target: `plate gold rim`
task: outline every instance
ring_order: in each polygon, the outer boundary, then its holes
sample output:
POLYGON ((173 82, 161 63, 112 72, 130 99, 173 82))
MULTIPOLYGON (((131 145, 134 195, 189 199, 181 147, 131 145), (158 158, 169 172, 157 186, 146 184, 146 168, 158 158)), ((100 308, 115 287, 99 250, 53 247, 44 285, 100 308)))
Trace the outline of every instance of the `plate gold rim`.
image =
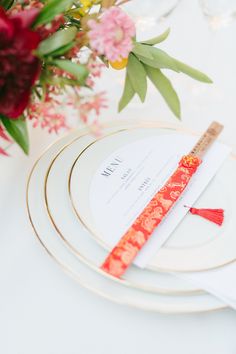
MULTIPOLYGON (((51 223, 58 235, 70 250, 74 254, 84 263, 92 269, 105 277, 107 277, 112 280, 120 283, 125 286, 130 287, 136 288, 144 291, 174 296, 203 294, 205 292, 201 289, 189 290, 170 290, 161 288, 159 289, 133 282, 129 280, 125 279, 120 279, 112 276, 105 272, 90 261, 85 258, 67 239, 63 234, 63 233, 58 226, 52 214, 49 206, 47 189, 48 181, 49 176, 52 168, 55 162, 64 151, 74 143, 78 141, 81 138, 86 136, 87 134, 81 136, 74 139, 67 144, 62 147, 59 151, 54 157, 50 163, 46 172, 44 183, 44 199, 47 213, 49 217, 51 223)), ((126 129, 117 131, 107 134, 101 138, 96 139, 88 144, 80 152, 79 156, 90 146, 100 140, 104 137, 111 136, 118 133, 122 131, 126 131, 126 129)), ((90 230, 77 213, 77 210, 73 208, 75 212, 76 216, 82 224, 91 234, 95 241, 99 244, 98 240, 95 234, 90 230)))
MULTIPOLYGON (((86 150, 100 139, 99 139, 97 140, 96 140, 92 143, 87 145, 80 153, 76 158, 73 163, 69 174, 68 183, 68 192, 72 207, 77 217, 83 225, 89 232, 91 235, 96 241, 99 244, 103 247, 109 252, 111 251, 111 247, 100 238, 99 235, 92 230, 83 219, 80 214, 76 207, 73 197, 71 189, 71 181, 73 172, 76 164, 79 159, 86 150)), ((175 269, 169 268, 160 268, 154 265, 148 265, 147 264, 146 269, 153 271, 160 272, 175 272, 179 273, 186 272, 191 272, 206 271, 220 268, 224 266, 235 262, 236 260, 236 256, 234 259, 220 265, 215 266, 210 268, 203 269, 203 268, 199 269, 191 270, 188 269, 179 271, 175 269)), ((195 132, 191 131, 187 129, 180 129, 179 131, 193 135, 199 135, 195 132)), ((236 156, 232 153, 230 155, 233 160, 235 160, 236 156)), ((167 123, 167 126, 162 126, 162 128, 169 128, 167 123)), ((104 136, 101 138, 106 138, 110 134, 104 136)), ((197 292, 202 292, 201 289, 198 289, 197 292)), ((178 129, 173 127, 173 129, 177 130, 178 129)), ((119 131, 116 132, 119 133, 119 131)))
MULTIPOLYGON (((49 256, 51 258, 61 267, 63 271, 71 277, 78 283, 83 287, 92 292, 114 303, 120 304, 147 311, 159 313, 170 314, 182 314, 205 313, 214 312, 228 308, 228 306, 222 303, 222 305, 208 310, 195 310, 181 311, 167 310, 153 309, 149 307, 145 306, 138 306, 133 303, 129 303, 107 295, 104 293, 95 289, 80 279, 77 274, 75 274, 73 270, 62 262, 50 251, 42 240, 33 222, 32 217, 30 211, 28 199, 29 197, 29 188, 32 175, 39 162, 46 152, 50 150, 51 147, 55 145, 65 137, 62 137, 48 146, 40 155, 36 160, 31 169, 26 182, 26 202, 27 214, 34 234, 36 238, 49 256)), ((73 131, 83 132, 84 130, 88 131, 88 129, 78 128, 80 129, 73 129, 73 131)), ((110 127, 109 126, 109 121, 106 126, 110 127)))

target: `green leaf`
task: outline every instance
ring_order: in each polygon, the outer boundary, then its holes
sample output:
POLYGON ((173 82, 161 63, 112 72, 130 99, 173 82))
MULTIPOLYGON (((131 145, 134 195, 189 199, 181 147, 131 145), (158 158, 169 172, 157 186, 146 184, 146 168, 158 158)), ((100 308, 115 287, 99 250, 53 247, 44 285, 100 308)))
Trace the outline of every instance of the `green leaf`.
POLYGON ((87 77, 89 74, 89 72, 85 65, 79 64, 77 64, 69 60, 55 60, 51 63, 71 74, 76 78, 81 85, 85 84, 85 81, 87 77))
POLYGON ((134 47, 133 46, 132 52, 137 56, 141 56, 152 60, 153 58, 152 54, 149 52, 151 51, 149 51, 147 46, 140 43, 135 42, 134 47))
POLYGON ((131 53, 129 56, 128 60, 127 71, 129 79, 134 90, 138 95, 139 96, 141 101, 144 102, 146 94, 147 88, 147 83, 146 72, 144 68, 142 63, 137 59, 135 55, 131 53))
POLYGON ((212 83, 212 80, 205 74, 187 65, 182 62, 175 59, 174 58, 177 67, 179 71, 199 81, 207 83, 212 83))
POLYGON ((179 70, 176 61, 161 49, 150 46, 146 46, 148 51, 152 55, 153 59, 149 59, 144 57, 140 55, 137 55, 141 62, 155 68, 160 68, 158 69, 165 68, 170 69, 174 71, 179 72, 179 70))
POLYGON ((73 0, 49 0, 45 6, 44 6, 34 22, 34 26, 39 26, 37 25, 45 24, 51 21, 55 18, 55 16, 69 10, 73 3, 73 0))
POLYGON ((14 0, 1 0, 0 2, 0 6, 2 7, 6 10, 10 9, 12 6, 14 2, 14 0))
POLYGON ((147 45, 155 45, 162 42, 163 41, 167 38, 170 32, 170 28, 167 29, 167 30, 160 35, 149 40, 143 41, 140 43, 147 45))
POLYGON ((158 69, 153 68, 149 66, 145 66, 145 69, 149 78, 160 93, 166 102, 169 107, 178 119, 179 117, 180 119, 180 102, 176 92, 168 78, 158 69))
POLYGON ((60 30, 56 32, 52 35, 40 43, 39 48, 38 46, 37 53, 41 56, 51 54, 61 48, 67 46, 72 42, 76 35, 77 31, 76 27, 71 27, 66 29, 60 30))
POLYGON ((51 52, 49 56, 52 57, 56 57, 61 56, 68 52, 70 49, 74 47, 75 43, 74 41, 67 44, 68 45, 63 46, 52 52, 51 52))
POLYGON ((118 112, 122 112, 120 111, 124 109, 124 108, 131 100, 135 94, 135 92, 130 81, 127 71, 126 73, 125 84, 122 96, 119 102, 118 108, 118 112))
POLYGON ((1 116, 2 123, 9 134, 14 140, 22 149, 25 153, 26 154, 28 154, 29 150, 29 141, 27 127, 25 119, 22 117, 16 120, 10 119, 6 117, 1 116))

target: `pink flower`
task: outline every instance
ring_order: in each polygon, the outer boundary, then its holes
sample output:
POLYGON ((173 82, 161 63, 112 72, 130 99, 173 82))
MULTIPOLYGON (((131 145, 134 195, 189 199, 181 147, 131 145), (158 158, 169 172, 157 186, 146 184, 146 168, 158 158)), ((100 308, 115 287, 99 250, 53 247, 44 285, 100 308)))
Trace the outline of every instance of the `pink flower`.
POLYGON ((91 29, 88 33, 91 48, 96 51, 100 55, 105 55, 109 61, 119 61, 123 58, 127 58, 133 46, 132 43, 132 38, 135 34, 135 27, 133 22, 129 16, 125 13, 118 7, 112 7, 104 12, 99 22, 92 20, 88 21, 88 24, 91 29))
POLYGON ((95 85, 95 79, 99 78, 101 77, 102 69, 106 66, 103 63, 98 61, 96 55, 92 54, 89 59, 87 65, 87 69, 88 69, 90 74, 86 80, 86 84, 91 88, 93 88, 95 85))
POLYGON ((87 67, 89 71, 91 76, 95 78, 100 78, 101 76, 102 69, 105 67, 105 64, 97 61, 95 56, 91 56, 88 62, 87 67))
MULTIPOLYGON (((4 140, 4 141, 11 142, 10 138, 7 135, 5 131, 1 125, 0 126, 0 138, 4 140)), ((3 155, 8 156, 7 152, 1 147, 0 148, 0 155, 3 155)))
POLYGON ((33 121, 33 127, 41 126, 41 128, 46 128, 50 134, 53 132, 58 133, 62 129, 67 129, 69 128, 66 123, 66 117, 61 108, 61 103, 54 98, 48 96, 45 101, 41 102, 33 102, 29 104, 28 111, 28 118, 33 121))
POLYGON ((94 96, 87 97, 86 101, 81 103, 80 102, 78 107, 81 120, 85 123, 89 122, 88 121, 89 114, 93 112, 97 115, 95 116, 99 116, 101 109, 106 108, 107 108, 106 102, 106 98, 104 96, 104 92, 100 92, 102 93, 95 94, 94 96))

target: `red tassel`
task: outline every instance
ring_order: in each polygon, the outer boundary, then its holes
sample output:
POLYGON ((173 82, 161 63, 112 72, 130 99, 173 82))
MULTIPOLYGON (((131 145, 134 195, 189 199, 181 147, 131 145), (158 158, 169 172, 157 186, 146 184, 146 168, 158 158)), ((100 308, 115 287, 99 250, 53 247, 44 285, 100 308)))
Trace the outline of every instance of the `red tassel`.
POLYGON ((221 226, 224 220, 224 210, 222 209, 204 209, 192 208, 192 206, 189 210, 192 214, 197 215, 198 215, 215 223, 220 226, 221 226))

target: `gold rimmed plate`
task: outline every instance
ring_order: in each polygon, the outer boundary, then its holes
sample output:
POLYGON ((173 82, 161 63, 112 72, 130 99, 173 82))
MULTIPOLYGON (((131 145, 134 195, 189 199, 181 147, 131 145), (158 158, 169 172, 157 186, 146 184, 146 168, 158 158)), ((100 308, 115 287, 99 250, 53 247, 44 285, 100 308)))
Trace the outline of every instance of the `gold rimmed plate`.
MULTIPOLYGON (((105 277, 110 277, 107 273, 101 270, 99 266, 106 255, 106 251, 99 244, 95 242, 90 233, 84 226, 71 209, 69 197, 67 190, 67 182, 70 172, 72 163, 80 150, 82 152, 98 139, 91 141, 91 136, 87 135, 79 137, 63 147, 55 156, 50 164, 46 173, 44 185, 44 194, 46 209, 50 220, 59 237, 64 241, 66 246, 83 262, 97 272, 101 274, 105 277)), ((188 282, 180 281, 174 276, 167 273, 162 273, 146 270, 142 270, 134 266, 129 269, 123 279, 111 277, 114 281, 119 282, 125 286, 134 287, 142 290, 168 294, 190 294, 202 291, 188 282)), ((140 135, 146 135, 147 131, 140 130, 140 135)), ((114 136, 113 132, 108 135, 112 138, 114 136)), ((82 198, 79 202, 83 203, 82 198)))
MULTIPOLYGON (((236 162, 234 157, 229 155, 207 187, 201 195, 197 202, 197 206, 210 207, 220 207, 226 209, 226 217, 223 225, 220 229, 217 225, 191 215, 187 215, 172 234, 170 238, 149 262, 146 268, 158 271, 180 272, 205 270, 219 267, 234 261, 236 257, 236 240, 234 236, 234 230, 236 226, 234 218, 232 216, 236 207, 233 202, 236 196, 235 191, 232 186, 236 177, 236 162)), ((145 134, 141 134, 145 129, 145 125, 142 129, 133 129, 119 132, 111 137, 107 136, 97 142, 91 144, 81 153, 77 155, 72 167, 69 179, 69 193, 72 205, 78 217, 95 237, 98 242, 109 251, 114 245, 109 243, 109 233, 104 238, 103 231, 98 227, 100 221, 105 225, 106 218, 109 218, 105 208, 103 216, 100 211, 99 214, 100 220, 96 218, 96 209, 102 201, 101 190, 92 189, 94 175, 101 170, 100 165, 110 156, 118 155, 125 145, 130 146, 130 142, 142 139, 145 134), (92 201, 97 201, 95 207, 92 201), (91 188, 93 193, 91 198, 91 188)), ((173 135, 173 130, 166 129, 162 129, 160 137, 167 141, 165 146, 170 146, 173 135)), ((191 138, 191 134, 185 134, 181 133, 179 146, 172 146, 173 153, 179 149, 181 153, 181 141, 191 138)), ((147 130, 146 131, 152 138, 155 129, 147 130)), ((193 138, 192 144, 197 139, 193 138)), ((109 211, 110 215, 113 211, 109 211)))
POLYGON ((44 181, 46 172, 50 163, 61 147, 76 137, 77 133, 74 133, 69 136, 61 140, 56 144, 51 147, 35 165, 29 179, 27 191, 27 203, 30 220, 36 234, 41 243, 47 251, 63 268, 66 271, 73 275, 80 284, 100 295, 115 302, 121 303, 148 310, 173 313, 187 313, 213 310, 226 307, 220 301, 209 295, 179 296, 164 296, 127 287, 102 276, 83 263, 78 261, 78 258, 74 256, 59 237, 49 221, 43 197, 44 193, 44 181))

